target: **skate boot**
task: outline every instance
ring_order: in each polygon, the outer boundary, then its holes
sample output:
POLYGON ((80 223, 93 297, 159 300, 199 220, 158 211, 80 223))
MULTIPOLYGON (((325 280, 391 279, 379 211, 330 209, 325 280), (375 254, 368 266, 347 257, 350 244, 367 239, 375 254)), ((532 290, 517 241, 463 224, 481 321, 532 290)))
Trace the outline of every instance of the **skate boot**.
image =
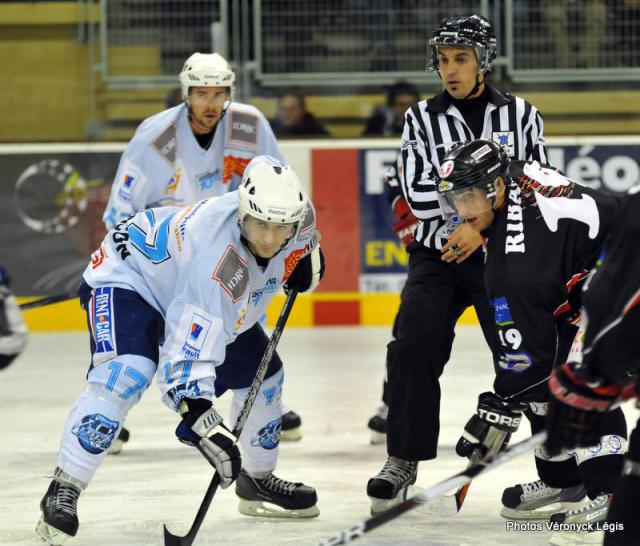
POLYGON ((367 485, 367 494, 372 501, 370 510, 372 515, 382 512, 406 500, 409 486, 415 483, 417 476, 418 461, 410 461, 390 456, 381 471, 374 478, 370 479, 367 485))
POLYGON ((240 513, 250 516, 293 518, 309 518, 318 516, 317 497, 315 489, 304 484, 291 482, 278 478, 271 473, 263 478, 257 478, 250 475, 243 469, 236 480, 236 494, 240 499, 238 508, 240 513))
POLYGON ((547 520, 550 515, 569 508, 575 507, 575 503, 581 501, 586 495, 586 490, 582 485, 566 488, 551 488, 541 480, 528 483, 515 485, 504 490, 502 497, 503 508, 499 514, 506 519, 521 520, 547 520))
POLYGON ((604 494, 599 496, 584 506, 559 513, 553 514, 550 518, 550 522, 554 524, 571 526, 575 525, 576 529, 558 531, 552 534, 549 543, 556 546, 567 546, 587 544, 602 544, 604 537, 604 531, 597 528, 599 524, 604 524, 607 518, 608 512, 613 496, 610 494, 604 494))
POLYGON ((108 451, 108 455, 116 455, 120 453, 125 443, 129 441, 130 435, 128 429, 122 427, 117 437, 108 451))
POLYGON ((301 418, 297 413, 291 410, 287 410, 289 411, 283 412, 282 419, 281 433, 280 440, 283 441, 297 441, 302 438, 301 423, 301 418))
POLYGON ((67 539, 76 535, 79 525, 77 513, 77 503, 81 490, 81 484, 61 470, 57 468, 47 491, 40 504, 42 514, 35 531, 44 541, 53 546, 62 545, 67 539))
POLYGON ((371 432, 370 443, 374 445, 387 443, 386 442, 388 407, 386 404, 382 404, 377 410, 375 415, 370 418, 367 425, 371 432))

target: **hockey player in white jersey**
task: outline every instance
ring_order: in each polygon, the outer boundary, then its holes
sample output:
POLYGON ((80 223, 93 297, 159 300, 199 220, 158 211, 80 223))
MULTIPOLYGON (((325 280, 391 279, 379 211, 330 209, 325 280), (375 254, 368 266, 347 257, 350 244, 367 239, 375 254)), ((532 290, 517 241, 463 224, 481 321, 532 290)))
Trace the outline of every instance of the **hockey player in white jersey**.
POLYGON ((235 482, 241 514, 288 517, 312 517, 318 515, 316 492, 313 487, 280 479, 273 474, 277 462, 283 374, 281 359, 275 354, 239 440, 243 454, 212 403, 226 390, 234 392, 229 423, 236 420, 268 341, 257 322, 280 287, 311 292, 323 276, 323 259, 316 235, 315 213, 291 168, 268 156, 258 156, 248 165, 239 190, 198 202, 186 208, 164 207, 142 211, 111 229, 85 271, 81 298, 90 325, 92 356, 87 385, 73 407, 65 426, 53 480, 41 503, 42 516, 36 529, 43 539, 56 546, 78 531, 77 501, 81 491, 86 488, 132 406, 137 403, 155 375, 164 403, 182 416, 175 433, 181 442, 197 446, 219 474, 223 489, 235 482), (245 344, 241 357, 237 353, 237 345, 245 344), (159 338, 165 339, 158 355, 159 338))
MULTIPOLYGON (((264 154, 285 161, 269 123, 262 113, 253 106, 233 101, 235 74, 225 59, 217 53, 205 54, 196 52, 187 59, 179 76, 184 102, 148 118, 140 125, 121 158, 103 220, 108 230, 127 217, 146 208, 169 205, 186 206, 204 198, 221 195, 236 189, 246 166, 254 156, 264 154)), ((298 440, 302 437, 300 416, 294 411, 285 410, 282 424, 283 440, 298 440)), ((129 437, 128 429, 122 428, 119 436, 109 452, 118 453, 129 437)))

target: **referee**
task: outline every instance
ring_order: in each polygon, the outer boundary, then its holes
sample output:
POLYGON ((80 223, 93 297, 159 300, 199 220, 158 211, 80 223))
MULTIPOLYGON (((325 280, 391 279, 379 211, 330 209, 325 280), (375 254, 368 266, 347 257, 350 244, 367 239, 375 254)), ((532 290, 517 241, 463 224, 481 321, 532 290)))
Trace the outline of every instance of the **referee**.
POLYGON ((429 69, 438 72, 443 84, 443 91, 409 109, 406 114, 401 149, 402 170, 401 183, 402 193, 415 217, 419 220, 414 242, 409 245, 409 270, 393 332, 394 339, 388 344, 386 401, 389 407, 387 425, 387 443, 388 459, 381 471, 367 483, 367 493, 372 500, 371 513, 382 511, 405 497, 408 486, 416 481, 418 461, 436 458, 439 429, 440 392, 439 378, 450 356, 456 322, 467 307, 474 305, 496 366, 500 353, 500 345, 495 330, 493 313, 486 296, 483 279, 482 237, 457 217, 437 195, 434 178, 440 169, 447 169, 440 161, 453 143, 481 138, 494 140, 505 148, 512 159, 534 160, 547 165, 542 117, 536 108, 523 99, 501 92, 485 83, 496 56, 497 40, 490 23, 482 17, 473 15, 469 17, 454 17, 444 20, 435 31, 429 43, 430 56, 429 69))

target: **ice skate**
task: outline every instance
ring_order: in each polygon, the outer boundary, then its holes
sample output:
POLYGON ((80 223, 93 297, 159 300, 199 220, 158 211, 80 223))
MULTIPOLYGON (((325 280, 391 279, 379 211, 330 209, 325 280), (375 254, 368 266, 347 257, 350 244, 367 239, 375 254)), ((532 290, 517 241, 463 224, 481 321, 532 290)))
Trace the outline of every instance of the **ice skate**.
POLYGON ((62 545, 68 539, 76 535, 79 525, 77 513, 77 501, 81 491, 80 487, 66 480, 64 472, 57 470, 55 478, 51 482, 47 491, 40 504, 42 514, 36 528, 37 534, 48 544, 52 546, 62 545))
POLYGON ((108 455, 115 455, 119 454, 122 450, 125 443, 129 441, 130 434, 127 428, 122 427, 117 437, 108 451, 108 455))
POLYGON ((381 471, 374 478, 370 479, 367 485, 367 494, 371 500, 371 514, 374 515, 390 508, 404 501, 408 496, 409 487, 416 482, 418 461, 407 461, 396 457, 390 456, 381 471))
POLYGON ((556 546, 566 546, 594 544, 602 544, 604 537, 604 531, 598 529, 598 524, 602 524, 606 522, 608 512, 613 496, 609 494, 605 494, 599 496, 584 506, 563 512, 553 514, 550 518, 551 524, 589 526, 589 529, 577 530, 565 530, 554 532, 548 543, 556 546))
POLYGON ((283 413, 282 418, 281 434, 280 439, 282 441, 299 441, 302 437, 301 418, 295 411, 289 410, 283 413))
POLYGON ((240 513, 250 516, 290 518, 311 518, 319 515, 319 510, 316 505, 317 497, 315 489, 304 484, 291 482, 278 478, 271 473, 263 478, 256 478, 249 475, 246 471, 242 470, 236 482, 236 493, 240 500, 238 508, 240 513))
POLYGON ((370 441, 371 445, 385 444, 387 436, 387 427, 388 407, 386 404, 382 404, 377 410, 375 415, 370 418, 367 425, 371 432, 370 441))
POLYGON ((503 508, 499 514, 506 519, 521 520, 546 520, 553 514, 572 508, 586 496, 586 491, 582 485, 563 489, 550 487, 541 480, 528 483, 515 485, 504 490, 502 497, 503 508))

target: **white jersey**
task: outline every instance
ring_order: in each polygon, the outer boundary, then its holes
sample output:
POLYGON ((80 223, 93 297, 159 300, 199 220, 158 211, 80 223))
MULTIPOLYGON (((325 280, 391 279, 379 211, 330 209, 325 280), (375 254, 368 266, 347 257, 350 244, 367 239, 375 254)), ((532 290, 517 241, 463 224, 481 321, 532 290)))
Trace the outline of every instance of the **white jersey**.
POLYGON ((122 156, 103 218, 106 228, 111 229, 122 220, 145 208, 174 205, 184 206, 205 198, 220 195, 237 189, 246 165, 256 155, 270 155, 286 163, 278 147, 276 139, 266 118, 253 106, 232 102, 216 127, 211 144, 206 150, 201 147, 194 135, 189 123, 187 106, 183 104, 156 114, 142 122, 122 156))
POLYGON ((160 354, 158 382, 164 396, 182 375, 198 382, 199 396, 214 396, 215 367, 225 360, 225 346, 257 322, 274 296, 291 273, 299 260, 317 244, 315 233, 315 213, 310 201, 297 237, 289 242, 263 269, 242 241, 237 220, 238 194, 235 190, 223 196, 200 201, 186 208, 164 207, 141 211, 109 232, 84 272, 84 280, 95 289, 106 286, 133 290, 165 317, 165 341, 160 354))

